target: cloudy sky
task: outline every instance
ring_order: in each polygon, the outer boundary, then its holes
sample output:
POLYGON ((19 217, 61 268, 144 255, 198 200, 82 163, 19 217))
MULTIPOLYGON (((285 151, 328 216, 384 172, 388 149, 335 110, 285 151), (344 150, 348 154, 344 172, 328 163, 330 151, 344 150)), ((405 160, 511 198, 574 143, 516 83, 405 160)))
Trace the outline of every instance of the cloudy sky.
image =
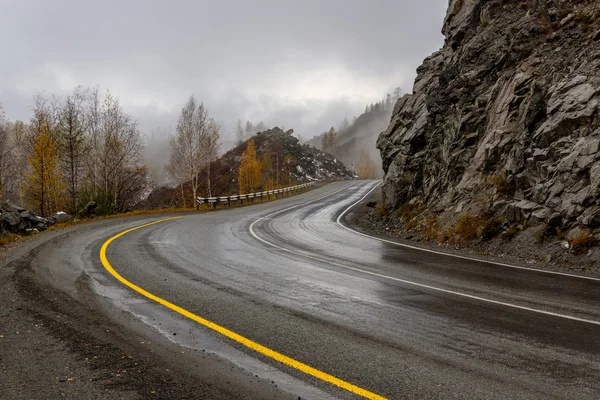
POLYGON ((117 95, 128 112, 139 119, 141 127, 148 133, 159 127, 165 128, 174 124, 183 103, 191 93, 206 104, 213 115, 230 129, 238 118, 293 128, 304 137, 309 137, 348 117, 360 114, 366 104, 378 100, 395 87, 410 91, 416 68, 426 56, 440 47, 443 39, 440 32, 448 0, 252 0, 188 0, 67 0, 0 0, 3 18, 0 28, 0 41, 3 51, 0 67, 0 100, 9 119, 28 119, 33 93, 42 91, 49 94, 64 95, 78 85, 89 86, 99 85, 117 95))

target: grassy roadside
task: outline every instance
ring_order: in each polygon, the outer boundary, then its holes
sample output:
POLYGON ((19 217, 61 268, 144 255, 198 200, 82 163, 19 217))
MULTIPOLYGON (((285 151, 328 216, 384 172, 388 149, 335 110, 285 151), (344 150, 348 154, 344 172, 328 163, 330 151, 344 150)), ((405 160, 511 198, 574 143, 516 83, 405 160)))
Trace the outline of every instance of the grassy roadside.
MULTIPOLYGON (((146 210, 135 210, 130 212, 110 215, 93 218, 86 218, 77 220, 73 220, 63 223, 56 224, 48 228, 48 231, 52 231, 64 229, 79 225, 86 224, 98 221, 121 218, 167 214, 182 213, 193 213, 215 211, 227 209, 243 207, 274 201, 289 197, 294 197, 308 192, 312 189, 307 189, 281 197, 258 200, 252 203, 236 204, 225 205, 221 203, 217 203, 214 209, 211 205, 205 204, 201 205, 199 211, 195 208, 170 208, 146 210)), ((8 245, 32 239, 38 234, 23 235, 6 232, 0 233, 0 249, 6 248, 8 245)), ((318 185, 313 188, 322 187, 321 185, 318 185)))

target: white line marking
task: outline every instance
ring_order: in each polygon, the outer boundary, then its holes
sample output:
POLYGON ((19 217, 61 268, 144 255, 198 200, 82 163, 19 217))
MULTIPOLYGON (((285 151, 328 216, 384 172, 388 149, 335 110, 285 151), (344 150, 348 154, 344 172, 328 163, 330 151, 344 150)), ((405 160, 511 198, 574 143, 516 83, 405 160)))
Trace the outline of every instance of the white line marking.
MULTIPOLYGON (((347 186, 337 191, 306 203, 287 208, 265 216, 258 219, 250 225, 249 230, 252 236, 258 240, 270 246, 282 251, 339 267, 345 269, 402 283, 430 290, 444 293, 479 301, 507 307, 546 315, 600 326, 600 322, 552 312, 498 301, 454 291, 436 287, 381 274, 349 266, 314 256, 294 251, 280 246, 270 242, 258 236, 254 230, 254 225, 262 220, 295 208, 309 204, 331 196, 347 188, 347 186)), ((337 222, 343 227, 356 233, 360 233, 346 227, 339 222, 341 217, 350 209, 369 195, 373 190, 379 186, 379 183, 357 202, 352 205, 341 214, 337 222)), ((418 250, 424 250, 419 248, 410 246, 401 245, 418 250)), ((449 255, 445 253, 430 251, 437 254, 449 255)), ((370 238, 371 236, 362 234, 370 238)), ((394 242, 389 242, 396 244, 402 245, 394 242)), ((477 261, 482 260, 470 259, 477 261)))
POLYGON ((402 247, 451 257, 484 263, 511 268, 538 272, 541 273, 565 276, 595 281, 600 281, 600 278, 591 277, 560 272, 551 271, 502 263, 453 254, 405 244, 369 235, 355 230, 343 224, 341 221, 345 214, 361 202, 373 192, 381 183, 381 182, 372 189, 358 201, 351 205, 339 215, 336 222, 345 229, 360 235, 402 247))

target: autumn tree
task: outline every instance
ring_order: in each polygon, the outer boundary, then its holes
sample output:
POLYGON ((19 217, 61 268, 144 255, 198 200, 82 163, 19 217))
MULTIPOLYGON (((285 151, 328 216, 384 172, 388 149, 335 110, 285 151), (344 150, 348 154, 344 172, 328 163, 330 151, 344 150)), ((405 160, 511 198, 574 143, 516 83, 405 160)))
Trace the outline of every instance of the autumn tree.
POLYGON ((216 122, 209 115, 203 103, 198 103, 194 96, 190 96, 182 110, 177 125, 175 137, 171 142, 171 157, 181 157, 180 173, 182 182, 188 182, 192 190, 192 204, 195 204, 203 172, 207 193, 211 194, 211 164, 218 157, 219 145, 219 128, 216 122))
POLYGON ((325 152, 331 152, 335 146, 337 141, 337 134, 334 127, 331 127, 328 132, 325 132, 322 137, 322 150, 325 152))
POLYGON ((67 185, 68 203, 68 208, 71 213, 77 213, 80 189, 80 185, 83 177, 84 162, 89 153, 89 149, 86 131, 86 126, 84 116, 84 106, 85 94, 81 88, 76 88, 74 92, 66 97, 58 113, 58 127, 57 142, 61 169, 67 185))
POLYGON ((253 139, 248 141, 247 150, 243 151, 239 169, 238 180, 240 194, 251 193, 259 189, 262 183, 261 168, 261 162, 258 160, 253 139))
POLYGON ((58 150, 55 142, 54 135, 48 122, 49 118, 43 114, 38 114, 34 122, 39 129, 36 134, 33 140, 33 151, 29 159, 29 168, 26 174, 25 183, 25 194, 30 204, 35 205, 36 210, 44 217, 54 212, 58 211, 61 204, 64 185, 62 179, 62 175, 59 166, 59 161, 58 150))
POLYGON ((376 178, 376 173, 377 167, 375 163, 371 158, 369 154, 366 150, 361 150, 360 156, 358 160, 355 164, 355 171, 360 179, 372 179, 376 178))
POLYGON ((261 161, 262 183, 263 190, 273 190, 274 186, 273 174, 272 157, 271 153, 267 152, 262 155, 261 161))

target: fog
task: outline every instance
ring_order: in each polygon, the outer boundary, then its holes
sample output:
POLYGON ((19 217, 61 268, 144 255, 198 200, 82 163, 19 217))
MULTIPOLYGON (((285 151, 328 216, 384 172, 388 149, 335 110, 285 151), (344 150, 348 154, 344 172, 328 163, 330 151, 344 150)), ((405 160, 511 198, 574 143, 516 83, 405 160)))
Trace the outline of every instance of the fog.
POLYGON ((292 128, 303 138, 309 138, 346 117, 360 114, 365 105, 375 101, 396 86, 410 93, 416 69, 424 57, 440 47, 443 39, 440 31, 448 0, 377 0, 369 2, 352 0, 286 2, 272 0, 244 1, 122 1, 83 2, 75 0, 36 0, 20 1, 0 0, 5 18, 0 30, 4 61, 0 66, 0 99, 10 120, 28 119, 33 95, 37 91, 63 96, 78 85, 108 89, 119 98, 126 111, 136 117, 147 138, 164 136, 176 123, 178 112, 191 93, 204 102, 215 119, 222 122, 223 141, 231 140, 235 122, 239 119, 292 128))

